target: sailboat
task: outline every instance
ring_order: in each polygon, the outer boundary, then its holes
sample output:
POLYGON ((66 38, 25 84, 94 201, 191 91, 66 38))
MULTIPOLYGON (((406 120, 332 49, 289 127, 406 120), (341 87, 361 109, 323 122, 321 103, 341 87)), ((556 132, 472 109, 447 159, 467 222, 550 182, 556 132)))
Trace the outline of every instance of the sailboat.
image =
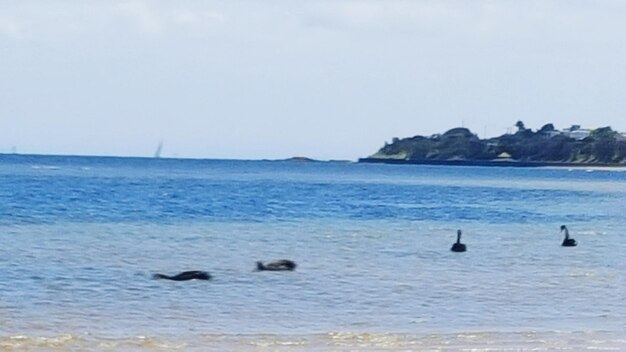
POLYGON ((154 156, 155 158, 159 158, 161 157, 161 153, 163 146, 163 142, 161 141, 158 146, 155 152, 154 156))

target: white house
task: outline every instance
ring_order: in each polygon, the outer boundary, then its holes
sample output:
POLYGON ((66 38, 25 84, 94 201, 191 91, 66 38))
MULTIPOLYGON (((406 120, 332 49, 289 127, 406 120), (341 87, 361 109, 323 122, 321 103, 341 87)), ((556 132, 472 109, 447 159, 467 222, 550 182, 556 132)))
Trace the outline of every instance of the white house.
POLYGON ((581 140, 587 137, 591 134, 591 130, 589 129, 582 129, 580 125, 573 125, 569 128, 567 128, 562 130, 562 134, 563 134, 569 137, 577 140, 581 140))
POLYGON ((562 134, 564 132, 557 130, 553 130, 544 132, 543 133, 550 138, 555 136, 558 135, 562 134))
POLYGON ((587 129, 580 129, 578 130, 569 132, 569 137, 577 140, 581 140, 587 137, 591 134, 591 130, 587 129))

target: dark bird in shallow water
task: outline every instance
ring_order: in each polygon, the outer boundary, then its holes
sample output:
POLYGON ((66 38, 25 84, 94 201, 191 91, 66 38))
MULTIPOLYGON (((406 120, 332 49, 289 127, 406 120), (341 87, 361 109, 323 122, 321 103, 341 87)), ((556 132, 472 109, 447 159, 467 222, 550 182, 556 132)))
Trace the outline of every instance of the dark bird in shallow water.
POLYGON ((176 281, 199 280, 210 280, 211 276, 208 272, 202 271, 185 271, 173 276, 170 276, 162 274, 154 274, 153 277, 155 279, 166 279, 176 281))
POLYGON ((267 264, 263 264, 261 261, 257 261, 257 271, 293 271, 296 267, 295 261, 287 260, 276 260, 278 261, 271 262, 267 264))
POLYGON ((569 232, 566 226, 564 225, 563 225, 559 228, 562 230, 560 231, 565 233, 565 237, 562 243, 562 246, 567 247, 572 247, 577 246, 577 243, 575 239, 571 238, 569 238, 569 232))
POLYGON ((457 239, 456 244, 455 242, 451 248, 451 251, 456 252, 465 252, 466 250, 466 245, 461 243, 460 241, 462 233, 461 229, 460 231, 459 229, 457 232, 457 239))

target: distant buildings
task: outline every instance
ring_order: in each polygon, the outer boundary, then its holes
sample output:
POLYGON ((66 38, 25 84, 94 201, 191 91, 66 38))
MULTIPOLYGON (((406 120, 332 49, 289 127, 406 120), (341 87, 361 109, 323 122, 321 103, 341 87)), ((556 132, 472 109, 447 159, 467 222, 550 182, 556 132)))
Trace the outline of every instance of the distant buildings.
POLYGON ((542 133, 551 138, 552 137, 563 134, 563 132, 558 130, 548 130, 550 131, 546 131, 542 132, 542 133))
MULTIPOLYGON (((593 129, 581 128, 581 125, 572 125, 571 127, 560 130, 556 129, 550 124, 545 126, 540 130, 536 131, 541 134, 550 138, 556 136, 562 135, 576 140, 582 140, 588 137, 593 133, 593 129)), ((626 140, 626 132, 616 132, 616 136, 617 140, 626 140)), ((510 129, 508 129, 506 134, 511 134, 510 129)))
POLYGON ((582 129, 580 125, 573 125, 569 128, 563 129, 560 134, 563 134, 571 138, 578 140, 582 140, 587 137, 591 134, 591 130, 589 129, 582 129))

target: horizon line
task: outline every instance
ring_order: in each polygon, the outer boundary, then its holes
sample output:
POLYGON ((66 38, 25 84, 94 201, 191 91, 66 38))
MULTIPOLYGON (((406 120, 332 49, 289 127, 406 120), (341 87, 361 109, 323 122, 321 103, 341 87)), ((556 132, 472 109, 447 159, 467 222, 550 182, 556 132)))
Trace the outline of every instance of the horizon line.
POLYGON ((12 153, 0 152, 0 157, 10 156, 25 157, 56 157, 79 158, 101 158, 122 159, 126 158, 131 159, 145 159, 156 160, 160 159, 173 160, 192 160, 231 161, 260 161, 277 162, 284 161, 307 162, 357 162, 356 160, 344 159, 317 159, 304 156, 294 156, 286 158, 278 158, 274 159, 264 158, 255 159, 247 158, 225 158, 195 157, 173 156, 161 156, 157 157, 153 156, 123 155, 109 155, 87 154, 55 154, 33 153, 12 153))

